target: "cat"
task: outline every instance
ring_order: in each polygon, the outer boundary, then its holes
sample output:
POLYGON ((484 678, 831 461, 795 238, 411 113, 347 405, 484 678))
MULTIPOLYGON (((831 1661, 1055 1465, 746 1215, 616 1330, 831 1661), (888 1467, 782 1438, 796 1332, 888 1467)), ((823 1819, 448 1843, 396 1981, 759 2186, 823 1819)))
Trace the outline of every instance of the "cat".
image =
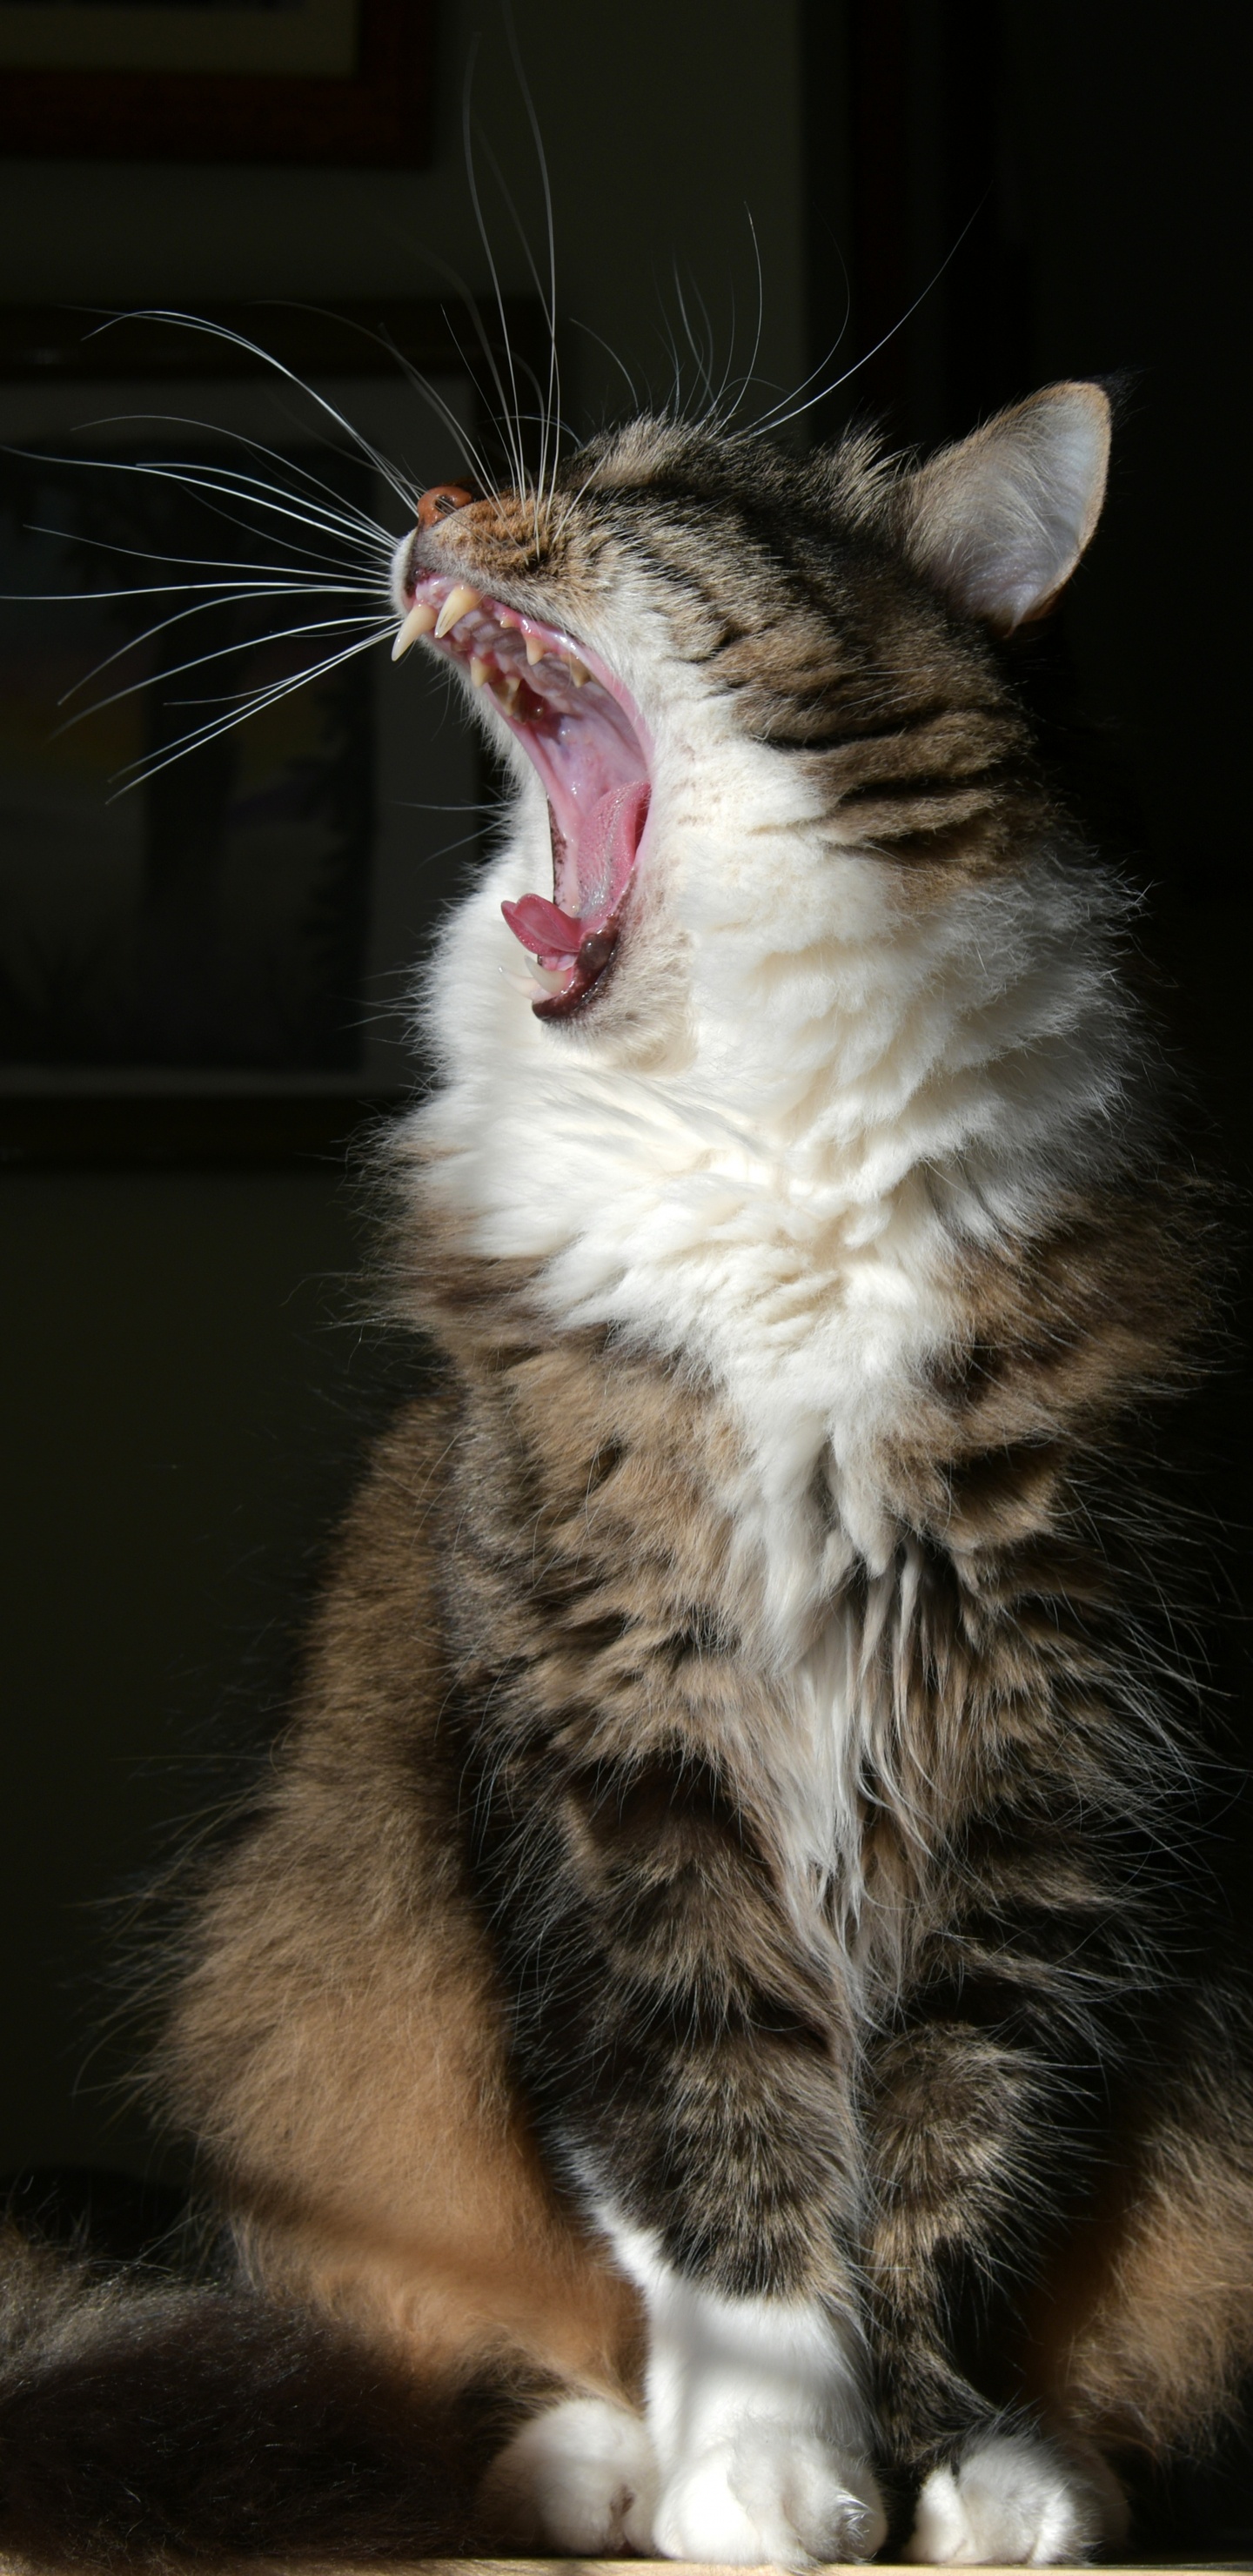
POLYGON ((1122 1502, 1140 1476, 1145 1404, 1185 1378, 1210 1266, 1204 1204, 1172 1164, 1148 1037, 1124 975, 1127 897, 1081 844, 1050 786, 1008 639, 1052 606, 1093 536, 1106 482, 1110 405, 1098 385, 1058 384, 918 466, 857 435, 805 462, 714 426, 643 417, 520 488, 433 487, 395 558, 396 643, 454 669, 516 789, 499 849, 444 931, 425 994, 438 1081, 385 1147, 393 1307, 438 1353, 435 1382, 383 1439, 325 1584, 295 1719, 261 1806, 198 1895, 161 2054, 165 2103, 200 2148, 231 2231, 233 2287, 104 2282, 12 2239, 0 2445, 0 2542, 38 2562, 138 2564, 212 2550, 361 2557, 459 2545, 801 2566, 895 2549, 926 2563, 1078 2563, 1126 2534, 1120 2460, 1203 2443, 1253 2359, 1253 2136, 1244 2005, 1188 1844, 1196 1717, 1156 1646, 1154 1582, 1122 1502))

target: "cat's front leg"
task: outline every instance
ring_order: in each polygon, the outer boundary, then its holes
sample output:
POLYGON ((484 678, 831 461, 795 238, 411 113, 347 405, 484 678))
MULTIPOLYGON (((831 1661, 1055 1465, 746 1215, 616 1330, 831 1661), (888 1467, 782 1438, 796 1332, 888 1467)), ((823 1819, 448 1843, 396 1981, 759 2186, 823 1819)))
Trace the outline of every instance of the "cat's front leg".
POLYGON ((491 1703, 474 1782, 480 1868, 488 1886, 518 2065, 553 2171, 575 2181, 590 2220, 605 2228, 642 2295, 648 2320, 647 2417, 657 2475, 651 2547, 684 2560, 796 2565, 870 2555, 883 2536, 854 2268, 862 2205, 856 2014, 832 1960, 814 1961, 798 1934, 769 1835, 734 1776, 691 1741, 668 1658, 664 1675, 675 1720, 664 1736, 648 1703, 627 1709, 636 1737, 652 1724, 651 1758, 583 1743, 582 1711, 564 1708, 557 1728, 526 1705, 514 1720, 502 1693, 491 1703))
POLYGON ((886 2518, 869 2458, 871 2433, 857 2320, 813 2298, 728 2297, 674 2270, 650 2237, 607 2216, 617 2253, 644 2296, 649 2324, 647 2410, 659 2485, 651 2531, 657 2552, 681 2560, 802 2567, 814 2562, 861 2560, 871 2556, 886 2537, 886 2518))

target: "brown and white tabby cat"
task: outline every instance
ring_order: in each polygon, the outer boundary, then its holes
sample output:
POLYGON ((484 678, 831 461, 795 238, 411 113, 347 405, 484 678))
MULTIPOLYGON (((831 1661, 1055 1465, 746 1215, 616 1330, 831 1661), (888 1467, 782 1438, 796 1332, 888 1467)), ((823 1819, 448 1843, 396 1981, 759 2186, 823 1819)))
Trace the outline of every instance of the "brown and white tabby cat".
POLYGON ((197 2291, 88 2284, 13 2246, 10 2392, 0 2413, 0 2540, 44 2559, 126 2562, 204 2550, 384 2554, 461 2542, 800 2566, 879 2549, 944 2563, 1079 2561, 1124 2530, 1114 2454, 1198 2443, 1253 2360, 1253 2121, 1239 2005, 1214 1971, 1202 1876, 1187 1862, 1188 1722, 1162 1700, 1145 1586, 1118 1514, 1144 1398, 1177 1378, 1197 1310, 1201 1230, 1154 1125, 1149 1048, 1119 979, 1123 900, 1053 805, 1002 637, 1049 606, 1089 542, 1104 492, 1109 406, 1097 387, 1060 384, 913 471, 856 440, 801 464, 747 439, 646 419, 574 456, 543 491, 432 491, 395 564, 400 631, 455 666, 518 787, 501 850, 446 931, 428 987, 441 1082, 390 1148, 400 1306, 443 1355, 438 1391, 395 1424, 343 1536, 312 1640, 299 1714, 262 1809, 203 1894, 164 2057, 167 2097, 208 2158, 247 2287, 197 2291))

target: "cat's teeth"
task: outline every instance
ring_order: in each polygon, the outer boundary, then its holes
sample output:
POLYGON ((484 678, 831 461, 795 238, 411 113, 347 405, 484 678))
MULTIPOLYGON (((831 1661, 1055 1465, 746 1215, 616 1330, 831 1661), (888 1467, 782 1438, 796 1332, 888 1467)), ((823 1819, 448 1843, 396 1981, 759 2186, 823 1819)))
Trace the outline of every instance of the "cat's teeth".
POLYGON ((505 981, 531 1003, 550 998, 561 989, 560 980, 555 978, 551 983, 539 980, 539 974, 529 977, 501 967, 500 971, 505 981))
POLYGON ((591 673, 578 657, 571 655, 563 655, 562 658, 566 663, 576 687, 581 687, 591 678, 591 673))
POLYGON ((525 640, 525 647, 527 660, 530 665, 534 666, 544 657, 545 647, 535 636, 527 636, 525 640))
POLYGON ((437 612, 430 601, 419 601, 411 608, 400 625, 393 643, 392 658, 395 663, 406 654, 417 639, 435 629, 437 612))
POLYGON ((448 594, 440 611, 434 627, 434 633, 437 640, 444 638, 463 617, 480 605, 481 595, 467 585, 457 585, 448 594))
POLYGON ((521 688, 520 676, 498 674, 493 682, 493 692, 507 713, 512 714, 521 688))
POLYGON ((474 686, 479 689, 486 683, 490 676, 490 666, 487 662, 476 657, 472 657, 470 664, 470 675, 474 686))

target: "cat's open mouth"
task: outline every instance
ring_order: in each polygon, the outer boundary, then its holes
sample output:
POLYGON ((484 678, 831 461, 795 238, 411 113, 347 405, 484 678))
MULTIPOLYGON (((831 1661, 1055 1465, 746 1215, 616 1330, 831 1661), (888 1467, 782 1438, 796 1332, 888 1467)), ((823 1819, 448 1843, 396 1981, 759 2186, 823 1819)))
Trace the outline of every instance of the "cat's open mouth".
POLYGON ((419 637, 467 668, 474 685, 487 689, 542 780, 549 806, 553 864, 553 899, 535 893, 501 906, 509 928, 538 963, 531 999, 538 1018, 567 1018, 584 1006, 605 977, 613 959, 647 819, 651 792, 646 731, 624 690, 597 658, 567 635, 482 594, 465 583, 434 575, 406 590, 407 612, 392 649, 397 658, 419 637))

